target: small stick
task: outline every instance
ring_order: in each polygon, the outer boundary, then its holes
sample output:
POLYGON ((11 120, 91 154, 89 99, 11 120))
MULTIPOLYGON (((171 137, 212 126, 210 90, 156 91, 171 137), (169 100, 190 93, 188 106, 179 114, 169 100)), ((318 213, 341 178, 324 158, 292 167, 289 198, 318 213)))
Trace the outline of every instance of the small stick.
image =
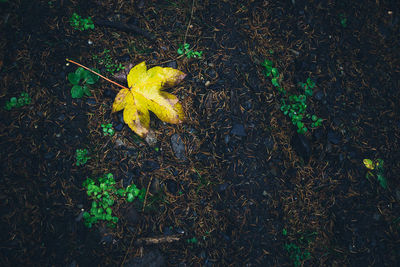
POLYGON ((193 15, 194 9, 195 0, 193 0, 192 3, 191 15, 189 21, 188 25, 187 26, 184 38, 184 45, 186 42, 186 40, 189 28, 190 27, 193 15))
POLYGON ((149 189, 153 179, 153 177, 151 177, 151 179, 147 187, 147 191, 146 192, 144 201, 143 206, 142 212, 144 212, 145 207, 147 198, 149 191, 149 189))
POLYGON ((98 73, 83 65, 72 60, 68 59, 65 60, 67 61, 74 64, 79 66, 87 70, 104 79, 109 82, 113 83, 113 84, 118 86, 124 89, 128 89, 128 90, 130 89, 126 87, 117 83, 118 82, 115 82, 98 73))
POLYGON ((179 236, 176 235, 172 236, 163 236, 157 237, 141 238, 136 240, 134 244, 137 246, 142 245, 158 244, 167 242, 168 243, 175 242, 173 241, 178 241, 182 238, 179 236))

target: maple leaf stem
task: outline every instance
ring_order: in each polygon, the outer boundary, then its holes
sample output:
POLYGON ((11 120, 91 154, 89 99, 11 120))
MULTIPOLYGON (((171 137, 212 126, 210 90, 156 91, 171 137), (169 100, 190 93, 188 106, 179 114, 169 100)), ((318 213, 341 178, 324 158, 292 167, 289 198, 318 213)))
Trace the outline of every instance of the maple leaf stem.
POLYGON ((130 89, 126 87, 117 83, 117 82, 111 80, 98 73, 83 65, 72 60, 68 59, 65 60, 67 61, 83 68, 104 79, 107 81, 124 89, 128 89, 128 90, 130 89))

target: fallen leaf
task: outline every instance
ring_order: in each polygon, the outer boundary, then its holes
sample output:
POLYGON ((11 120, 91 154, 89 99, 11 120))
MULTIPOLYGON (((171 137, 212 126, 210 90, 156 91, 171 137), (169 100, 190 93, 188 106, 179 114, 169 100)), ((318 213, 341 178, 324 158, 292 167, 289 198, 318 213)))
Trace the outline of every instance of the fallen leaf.
POLYGON ((174 95, 161 90, 175 85, 182 81, 186 75, 182 71, 167 67, 165 68, 157 66, 148 70, 144 61, 131 69, 127 76, 127 80, 129 89, 123 89, 119 91, 113 103, 112 112, 117 112, 123 110, 123 118, 126 124, 136 133, 142 137, 146 137, 150 130, 150 119, 149 110, 153 112, 162 121, 175 124, 183 122, 184 118, 184 113, 178 98, 174 95))
POLYGON ((372 160, 368 159, 364 159, 363 162, 366 167, 371 170, 374 170, 375 169, 375 165, 372 160))

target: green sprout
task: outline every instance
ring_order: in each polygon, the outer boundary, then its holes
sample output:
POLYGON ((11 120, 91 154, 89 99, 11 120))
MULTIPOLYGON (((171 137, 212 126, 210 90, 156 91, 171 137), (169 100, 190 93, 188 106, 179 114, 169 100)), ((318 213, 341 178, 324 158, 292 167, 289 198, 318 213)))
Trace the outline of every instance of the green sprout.
MULTIPOLYGON (((69 82, 74 86, 71 89, 71 94, 72 98, 82 98, 84 95, 91 96, 91 93, 89 89, 89 85, 95 84, 99 79, 99 76, 96 75, 85 69, 81 67, 78 67, 75 72, 72 72, 68 74, 68 78, 69 82)), ((98 72, 98 69, 94 71, 98 72)))
POLYGON ((190 48, 190 44, 186 43, 179 45, 177 52, 180 55, 186 55, 186 56, 188 59, 193 58, 197 58, 201 59, 202 57, 203 51, 197 52, 199 51, 194 51, 191 49, 190 48))
POLYGON ((93 55, 93 60, 97 61, 97 63, 104 66, 107 72, 108 72, 112 75, 115 75, 113 74, 122 70, 126 68, 120 63, 118 64, 114 63, 114 62, 110 54, 110 50, 108 49, 104 49, 104 51, 98 55, 93 55))
POLYGON ((101 128, 102 126, 104 136, 109 135, 109 136, 113 136, 115 132, 111 123, 107 124, 101 124, 101 128))
POLYGON ((89 212, 84 212, 83 217, 85 221, 84 223, 89 229, 94 224, 100 221, 107 221, 109 227, 115 227, 115 226, 119 219, 113 215, 112 207, 119 197, 125 197, 127 202, 132 202, 136 198, 143 200, 145 196, 146 191, 144 188, 140 191, 133 183, 126 188, 117 189, 115 180, 112 173, 108 173, 96 179, 88 178, 83 182, 83 187, 86 188, 87 194, 92 200, 91 208, 89 212))
POLYGON ((194 238, 187 239, 187 243, 192 244, 196 244, 198 241, 196 237, 192 237, 194 238))
POLYGON ((343 28, 347 27, 347 19, 346 15, 342 13, 343 14, 339 14, 340 24, 341 22, 342 27, 345 27, 343 28))
POLYGON ((289 254, 290 259, 293 261, 295 267, 301 266, 301 262, 306 260, 310 259, 310 252, 306 250, 303 253, 300 248, 300 247, 295 244, 291 243, 287 244, 284 244, 284 247, 289 254))
POLYGON ((10 110, 13 108, 17 108, 21 107, 25 105, 29 105, 31 103, 31 99, 28 94, 29 93, 23 92, 22 92, 19 98, 15 97, 11 97, 9 101, 7 101, 4 107, 5 109, 9 111, 10 110))
POLYGON ((273 62, 269 60, 266 60, 261 64, 264 68, 264 75, 267 77, 271 77, 271 83, 272 83, 274 87, 276 87, 279 92, 284 95, 286 94, 286 91, 280 86, 279 81, 279 73, 278 69, 274 67, 274 63, 273 62))
POLYGON ((76 152, 75 156, 76 160, 76 166, 81 166, 85 165, 90 158, 88 155, 88 150, 86 149, 77 149, 76 152))
POLYGON ((304 89, 305 93, 305 95, 310 96, 314 95, 313 94, 313 90, 311 90, 315 87, 315 83, 316 82, 312 81, 309 77, 306 82, 307 83, 299 83, 299 86, 304 89))
POLYGON ((321 126, 323 120, 315 115, 311 115, 307 113, 307 106, 306 102, 308 96, 312 96, 315 83, 311 78, 308 78, 305 83, 300 83, 299 86, 304 90, 304 94, 296 95, 291 95, 287 96, 286 91, 280 84, 279 80, 280 76, 278 69, 275 67, 273 62, 269 60, 263 60, 265 61, 261 64, 264 68, 264 74, 266 77, 270 77, 272 85, 281 93, 281 111, 291 119, 293 125, 297 127, 297 132, 304 135, 308 130, 306 124, 309 124, 311 128, 315 128, 321 126))
MULTIPOLYGON (((289 254, 290 259, 292 260, 295 267, 301 266, 301 263, 311 258, 311 256, 310 252, 306 249, 301 249, 300 245, 301 246, 307 246, 314 238, 318 233, 317 232, 313 232, 308 234, 303 233, 297 240, 298 245, 294 243, 287 243, 283 245, 285 249, 289 254)), ((285 237, 288 233, 286 229, 283 229, 283 234, 285 237)))
POLYGON ((370 171, 367 172, 366 177, 369 181, 371 177, 375 177, 375 175, 377 179, 382 188, 386 189, 387 187, 387 181, 385 177, 384 162, 382 159, 378 159, 374 161, 373 161, 370 159, 364 159, 363 162, 364 164, 370 171))
POLYGON ((285 237, 287 234, 287 230, 285 228, 282 230, 282 233, 285 237))
POLYGON ((83 18, 76 13, 73 13, 70 19, 70 24, 74 29, 82 31, 90 29, 94 29, 94 25, 92 20, 91 17, 85 18, 83 18))

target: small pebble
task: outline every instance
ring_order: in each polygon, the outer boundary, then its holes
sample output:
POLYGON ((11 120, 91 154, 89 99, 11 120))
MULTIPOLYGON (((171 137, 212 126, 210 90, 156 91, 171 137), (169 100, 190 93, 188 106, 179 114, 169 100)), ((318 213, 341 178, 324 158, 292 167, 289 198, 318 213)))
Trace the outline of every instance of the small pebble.
POLYGON ((114 127, 115 131, 119 132, 120 131, 123 129, 124 124, 120 123, 114 127))
POLYGON ((176 69, 177 67, 177 62, 176 61, 172 61, 168 63, 167 62, 167 67, 168 67, 176 69))
POLYGON ((334 132, 330 130, 329 129, 327 136, 328 141, 333 144, 337 145, 341 140, 341 139, 338 134, 337 134, 334 132))
POLYGON ((178 191, 178 186, 176 182, 176 181, 169 179, 166 182, 168 191, 173 194, 176 194, 178 191))
POLYGON ((224 140, 225 143, 228 144, 230 140, 230 136, 229 135, 225 135, 224 140))
POLYGON ((179 234, 183 234, 186 232, 181 228, 177 228, 176 227, 175 232, 179 234))
POLYGON ((224 183, 219 185, 218 186, 217 190, 220 192, 221 192, 225 191, 228 187, 229 184, 228 183, 224 183))
POLYGON ((325 94, 321 91, 319 91, 315 93, 314 97, 317 101, 321 101, 323 99, 324 95, 325 94))
POLYGON ((231 134, 244 137, 248 135, 246 133, 244 127, 242 124, 234 124, 232 130, 231 129, 231 134))

